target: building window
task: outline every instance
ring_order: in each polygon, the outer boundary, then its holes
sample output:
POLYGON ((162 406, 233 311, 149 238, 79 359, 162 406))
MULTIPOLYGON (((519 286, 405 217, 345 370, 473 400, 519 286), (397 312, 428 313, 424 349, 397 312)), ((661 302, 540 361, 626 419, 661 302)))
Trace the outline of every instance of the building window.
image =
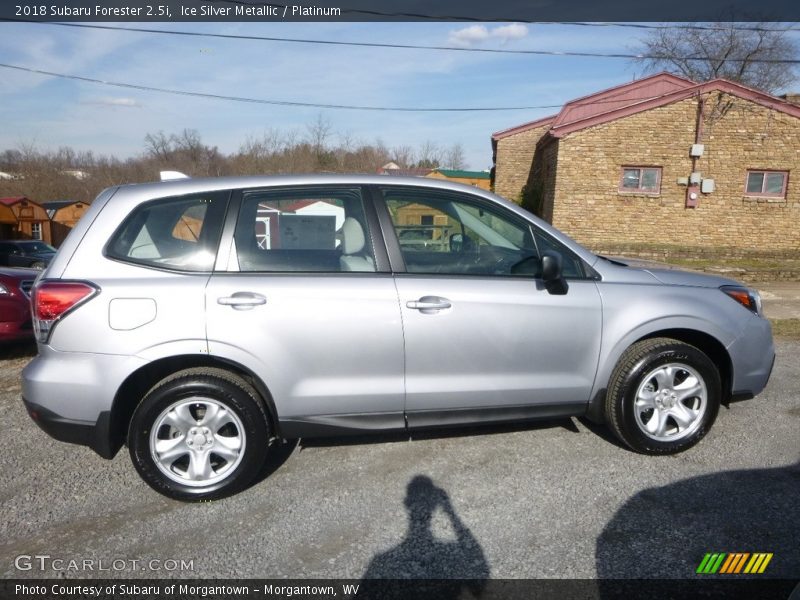
POLYGON ((625 192, 651 193, 656 194, 660 192, 661 175, 662 167, 623 167, 618 191, 625 192))
POLYGON ((420 225, 434 225, 434 215, 421 215, 420 220, 420 225))
POLYGON ((750 196, 756 196, 776 198, 785 198, 788 178, 788 171, 764 171, 748 170, 745 187, 745 195, 750 196))
POLYGON ((35 222, 31 224, 31 235, 32 239, 37 240, 42 240, 42 227, 41 223, 35 222))

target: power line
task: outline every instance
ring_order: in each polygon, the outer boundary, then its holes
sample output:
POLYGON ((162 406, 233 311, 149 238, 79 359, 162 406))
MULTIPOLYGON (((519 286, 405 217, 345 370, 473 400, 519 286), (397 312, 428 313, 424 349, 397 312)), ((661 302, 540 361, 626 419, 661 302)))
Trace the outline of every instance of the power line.
POLYGON ((608 53, 548 50, 476 48, 449 46, 423 45, 310 39, 306 38, 295 38, 198 32, 130 27, 58 22, 42 22, 29 20, 7 19, 0 19, 4 21, 11 21, 69 27, 180 36, 289 43, 403 49, 469 52, 524 55, 630 59, 712 61, 745 62, 775 64, 800 64, 800 59, 777 59, 739 58, 735 57, 717 58, 702 56, 675 57, 671 55, 661 54, 608 53))
MULTIPOLYGON (((566 103, 550 105, 491 107, 403 107, 333 104, 263 99, 215 94, 165 88, 104 80, 77 75, 59 73, 15 65, 0 63, 0 68, 4 68, 53 77, 99 84, 135 90, 156 92, 168 94, 247 103, 297 107, 392 112, 431 112, 435 113, 452 112, 490 112, 563 108, 566 103)), ((621 98, 616 95, 606 99, 586 101, 574 100, 570 102, 577 106, 586 106, 604 104, 618 104, 623 103, 628 106, 662 98, 672 94, 677 90, 673 90, 653 96, 631 98, 621 98)))
POLYGON ((482 112, 528 110, 550 108, 560 108, 561 105, 487 107, 443 107, 439 108, 419 107, 389 107, 358 105, 331 104, 278 100, 272 100, 214 94, 141 85, 103 80, 82 76, 59 73, 15 65, 0 63, 0 68, 12 69, 42 75, 130 89, 204 98, 248 103, 313 108, 375 111, 410 112, 482 112))

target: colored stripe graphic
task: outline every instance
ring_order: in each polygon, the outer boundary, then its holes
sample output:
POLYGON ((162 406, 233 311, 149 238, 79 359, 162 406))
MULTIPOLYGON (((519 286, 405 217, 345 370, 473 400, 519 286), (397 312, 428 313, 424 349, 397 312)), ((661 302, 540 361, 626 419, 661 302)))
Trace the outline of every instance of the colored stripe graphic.
POLYGON ((696 572, 703 574, 716 574, 726 556, 726 553, 707 553, 701 563, 696 572))
POLYGON ((749 553, 730 553, 720 572, 722 574, 730 574, 735 573, 742 568, 744 562, 749 555, 749 553))
POLYGON ((760 574, 764 573, 773 556, 773 553, 706 553, 696 571, 697 574, 760 574))
POLYGON ((732 564, 734 564, 736 560, 738 560, 739 556, 738 554, 732 553, 727 555, 727 558, 721 568, 720 573, 729 573, 732 564))
POLYGON ((750 555, 750 553, 743 553, 735 568, 733 572, 737 574, 740 573, 746 561, 750 555))
POLYGON ((696 571, 697 574, 705 573, 707 565, 710 560, 711 555, 710 553, 706 553, 703 559, 698 567, 696 571))
POLYGON ((757 553, 752 556, 750 561, 745 568, 744 573, 755 574, 759 574, 764 572, 773 555, 772 553, 757 553))

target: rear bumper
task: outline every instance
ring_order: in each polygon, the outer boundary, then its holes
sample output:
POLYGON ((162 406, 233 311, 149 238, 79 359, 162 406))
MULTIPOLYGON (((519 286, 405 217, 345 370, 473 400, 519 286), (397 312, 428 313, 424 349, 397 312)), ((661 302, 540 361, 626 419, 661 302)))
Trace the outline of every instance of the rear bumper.
POLYGON ((43 430, 56 439, 88 446, 105 458, 112 458, 125 440, 118 427, 113 427, 113 400, 123 381, 145 361, 136 357, 72 352, 59 352, 44 344, 38 344, 39 353, 22 371, 22 398, 30 416, 43 430))
POLYGON ((23 397, 22 401, 30 417, 43 431, 55 439, 64 442, 88 446, 103 458, 112 459, 119 448, 112 448, 110 442, 110 411, 101 412, 96 422, 80 421, 65 418, 42 406, 29 402, 23 397))

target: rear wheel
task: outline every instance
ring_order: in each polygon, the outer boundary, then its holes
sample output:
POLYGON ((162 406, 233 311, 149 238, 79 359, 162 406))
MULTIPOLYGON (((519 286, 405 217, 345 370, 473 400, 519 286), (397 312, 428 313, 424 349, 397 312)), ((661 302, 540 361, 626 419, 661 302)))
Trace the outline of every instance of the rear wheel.
POLYGON ((129 427, 128 442, 132 462, 143 479, 155 490, 174 499, 192 501, 216 499, 235 493, 250 483, 264 464, 270 437, 268 420, 257 392, 243 380, 222 369, 199 368, 181 371, 163 380, 149 391, 134 413, 129 427))
POLYGON ((721 399, 721 382, 718 370, 712 361, 696 347, 668 338, 655 338, 636 343, 624 353, 611 377, 606 399, 606 418, 611 428, 619 439, 636 451, 649 454, 671 454, 680 452, 692 446, 704 437, 716 419, 721 399))

